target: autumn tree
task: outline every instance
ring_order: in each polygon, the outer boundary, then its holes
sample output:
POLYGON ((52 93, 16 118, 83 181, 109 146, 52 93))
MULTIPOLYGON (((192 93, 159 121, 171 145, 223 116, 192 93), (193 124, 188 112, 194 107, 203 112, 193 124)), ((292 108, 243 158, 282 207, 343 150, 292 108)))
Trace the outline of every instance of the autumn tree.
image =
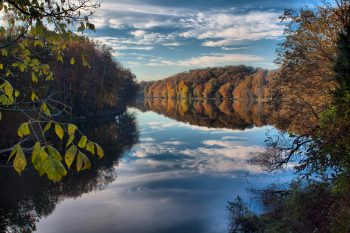
POLYGON ((187 72, 177 74, 166 79, 148 83, 148 88, 144 90, 144 97, 152 97, 165 96, 165 93, 161 94, 160 92, 164 92, 166 88, 168 98, 215 98, 217 99, 222 98, 222 93, 220 93, 220 88, 222 87, 221 92, 225 92, 226 98, 233 98, 233 89, 238 86, 247 79, 252 76, 256 77, 254 81, 251 80, 250 85, 243 88, 248 98, 265 97, 271 92, 267 90, 269 87, 269 76, 266 70, 240 65, 242 66, 236 66, 218 67, 212 68, 191 70, 187 72))
POLYGON ((227 83, 223 85, 222 85, 219 90, 220 95, 221 93, 222 98, 231 98, 232 96, 232 85, 231 83, 227 83))
MULTIPOLYGON (((341 8, 333 6, 329 4, 324 4, 313 9, 309 8, 301 9, 297 11, 293 10, 289 10, 280 18, 284 21, 288 22, 285 31, 286 39, 277 51, 278 55, 276 62, 279 68, 275 75, 274 86, 272 87, 274 99, 278 104, 281 110, 281 124, 289 120, 287 124, 298 125, 298 130, 302 131, 311 131, 317 123, 323 111, 328 107, 332 100, 332 91, 337 87, 333 65, 337 56, 337 45, 339 34, 344 27, 343 22, 341 8)), ((348 1, 342 1, 338 4, 346 3, 348 1)))
MULTIPOLYGON (((350 1, 340 0, 329 4, 321 5, 313 9, 302 9, 297 14, 286 13, 291 22, 287 28, 287 37, 280 54, 281 69, 278 73, 276 84, 281 85, 278 94, 280 100, 290 104, 289 106, 282 102, 282 113, 294 113, 290 122, 300 127, 294 132, 285 132, 267 138, 267 147, 265 151, 256 154, 251 163, 260 164, 266 171, 273 171, 284 168, 294 161, 293 169, 307 181, 306 188, 299 187, 295 193, 299 192, 304 195, 304 189, 312 188, 314 184, 327 187, 325 196, 320 201, 326 200, 323 216, 329 216, 325 225, 323 220, 318 222, 309 232, 324 228, 324 232, 348 232, 350 228, 350 201, 349 197, 350 157, 350 121, 349 117, 350 109, 350 64, 350 1), (297 119, 298 123, 294 123, 297 119)), ((311 209, 302 209, 313 218, 319 215, 311 209)), ((300 198, 292 207, 294 211, 298 205, 305 206, 304 202, 300 198)), ((289 199, 281 209, 288 207, 293 199, 289 199)), ((314 190, 318 199, 321 195, 320 190, 314 190)))
POLYGON ((203 84, 197 84, 195 87, 194 92, 194 96, 198 97, 199 98, 203 97, 203 93, 204 87, 203 89, 203 84))

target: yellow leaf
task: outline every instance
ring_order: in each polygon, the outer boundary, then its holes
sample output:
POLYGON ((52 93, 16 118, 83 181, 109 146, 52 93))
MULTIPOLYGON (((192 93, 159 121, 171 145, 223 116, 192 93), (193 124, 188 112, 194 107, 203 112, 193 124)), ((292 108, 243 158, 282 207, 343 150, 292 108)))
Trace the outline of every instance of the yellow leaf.
POLYGON ((46 103, 44 102, 41 106, 41 108, 40 108, 42 112, 46 114, 48 116, 52 115, 51 114, 49 109, 46 103))
POLYGON ((37 97, 34 91, 33 91, 31 95, 31 99, 33 102, 36 98, 37 100, 37 97))
POLYGON ((85 148, 87 141, 87 137, 86 136, 82 136, 79 141, 78 146, 78 147, 83 148, 85 148))
POLYGON ((0 70, 3 70, 3 64, 0 64, 0 70))
POLYGON ((20 174, 21 174, 21 173, 25 168, 27 163, 26 162, 26 158, 24 153, 20 145, 17 150, 15 158, 13 164, 15 170, 20 174))
POLYGON ((40 153, 41 147, 40 142, 36 142, 33 148, 32 157, 32 163, 34 163, 34 161, 36 158, 40 153))
POLYGON ((77 157, 77 161, 76 166, 77 164, 77 171, 80 172, 82 170, 89 169, 91 167, 91 163, 87 156, 83 153, 79 151, 77 157))
POLYGON ((18 97, 20 94, 18 90, 15 90, 15 97, 18 97))
POLYGON ((22 137, 30 134, 29 124, 26 122, 27 123, 22 123, 18 129, 18 131, 17 132, 19 137, 22 137))
POLYGON ((45 133, 47 131, 51 128, 52 122, 51 120, 50 122, 48 122, 44 128, 43 132, 45 133))
POLYGON ((38 79, 34 72, 32 72, 31 77, 31 79, 33 83, 37 83, 38 81, 38 79))
POLYGON ((55 132, 58 137, 62 140, 64 136, 64 132, 62 127, 58 124, 56 122, 55 127, 55 132))
POLYGON ((7 162, 9 162, 13 156, 15 154, 16 154, 17 151, 20 146, 20 144, 16 144, 12 149, 12 150, 9 157, 7 162))
POLYGON ((73 145, 66 151, 65 158, 65 163, 67 164, 68 168, 70 168, 75 158, 76 154, 78 150, 76 146, 74 145, 73 145))
POLYGON ((97 154, 100 159, 104 156, 104 152, 102 148, 99 146, 101 145, 99 145, 96 143, 95 143, 97 154))
POLYGON ((4 86, 3 88, 5 93, 8 97, 12 96, 13 92, 13 88, 11 84, 7 81, 4 82, 4 86))
POLYGON ((68 130, 68 134, 70 135, 74 134, 77 128, 77 126, 73 124, 68 124, 68 128, 67 126, 68 130))
POLYGON ((86 146, 86 150, 93 154, 94 156, 95 152, 95 146, 93 142, 89 141, 86 146))
POLYGON ((73 133, 72 135, 70 135, 68 140, 66 146, 67 147, 72 143, 75 137, 73 133))
POLYGON ((2 120, 2 113, 0 111, 0 120, 2 120))
POLYGON ((73 56, 70 60, 70 64, 73 65, 75 64, 75 60, 73 56))

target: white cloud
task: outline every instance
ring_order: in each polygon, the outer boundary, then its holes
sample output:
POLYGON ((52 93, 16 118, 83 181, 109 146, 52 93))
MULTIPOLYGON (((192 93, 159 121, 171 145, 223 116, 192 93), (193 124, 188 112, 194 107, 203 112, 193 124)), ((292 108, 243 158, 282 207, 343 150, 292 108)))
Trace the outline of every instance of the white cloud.
POLYGON ((155 45, 174 46, 179 46, 183 43, 175 42, 176 38, 174 34, 164 34, 152 32, 148 32, 144 30, 134 30, 129 33, 132 37, 122 37, 90 36, 95 40, 100 41, 100 42, 109 46, 115 51, 122 50, 143 50, 148 51, 153 50, 155 45))
POLYGON ((251 47, 222 47, 222 50, 229 51, 240 50, 249 48, 251 47))
POLYGON ((155 139, 150 137, 145 137, 147 138, 141 138, 140 141, 143 142, 151 142, 155 141, 155 139))
POLYGON ((184 45, 184 43, 176 42, 165 42, 167 43, 162 43, 163 46, 176 47, 184 45))
POLYGON ((184 144, 184 142, 178 141, 165 141, 167 142, 163 142, 162 144, 167 145, 180 145, 184 144))
POLYGON ((280 22, 279 17, 280 13, 255 11, 244 14, 215 13, 209 12, 200 12, 194 17, 182 21, 184 27, 189 29, 181 35, 187 38, 194 37, 201 39, 209 39, 202 45, 211 47, 220 46, 226 46, 235 44, 237 41, 246 40, 273 39, 281 37, 283 34, 283 26, 280 22))
MULTIPOLYGON (((205 40, 201 45, 210 47, 234 45, 237 41, 246 40, 273 39, 281 37, 283 33, 283 26, 279 21, 280 12, 264 11, 253 11, 245 13, 238 12, 234 9, 228 9, 199 11, 195 9, 191 9, 168 7, 139 3, 135 4, 109 1, 105 1, 100 8, 92 18, 92 22, 95 23, 97 28, 103 27, 120 28, 134 28, 133 33, 139 34, 135 37, 143 36, 144 30, 160 27, 165 27, 169 29, 173 29, 178 32, 172 36, 178 38, 182 37, 189 38, 196 38, 201 40, 205 40)), ((154 42, 160 43, 158 40, 154 42)), ((179 43, 175 41, 171 43, 179 43)), ((179 46, 174 44, 171 46, 179 46)))
POLYGON ((136 37, 143 37, 141 36, 145 35, 146 32, 142 30, 135 30, 137 31, 133 31, 130 33, 136 37))
POLYGON ((262 57, 254 55, 244 54, 208 54, 210 55, 205 55, 188 59, 175 61, 169 60, 165 60, 158 62, 155 63, 151 62, 145 65, 152 66, 179 66, 188 67, 195 66, 200 67, 217 66, 228 65, 236 63, 245 63, 250 62, 263 61, 264 59, 262 57))
POLYGON ((221 139, 224 140, 247 140, 245 138, 234 136, 225 136, 221 139))

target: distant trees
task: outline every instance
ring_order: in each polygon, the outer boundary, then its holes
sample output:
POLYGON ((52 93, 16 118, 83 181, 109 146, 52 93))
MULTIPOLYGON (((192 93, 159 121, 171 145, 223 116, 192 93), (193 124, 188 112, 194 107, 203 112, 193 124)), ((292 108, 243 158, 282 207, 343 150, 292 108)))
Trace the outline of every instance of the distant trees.
POLYGON ((272 73, 262 69, 249 67, 241 65, 242 66, 232 66, 192 70, 186 73, 181 73, 160 81, 149 82, 148 85, 142 84, 145 97, 168 98, 176 98, 180 99, 195 98, 214 98, 219 99, 223 98, 246 99, 263 99, 269 97, 269 90, 270 81, 272 78, 272 73))

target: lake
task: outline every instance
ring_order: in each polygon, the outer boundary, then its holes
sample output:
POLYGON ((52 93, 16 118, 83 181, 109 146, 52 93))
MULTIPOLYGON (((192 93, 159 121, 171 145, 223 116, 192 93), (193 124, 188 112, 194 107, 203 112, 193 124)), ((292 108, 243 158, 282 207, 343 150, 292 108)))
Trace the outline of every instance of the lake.
POLYGON ((9 167, 7 173, 1 175, 0 213, 1 219, 0 229, 45 233, 111 232, 146 232, 226 232, 229 224, 226 208, 227 202, 232 200, 238 195, 244 197, 255 210, 259 212, 259 205, 250 197, 249 188, 263 188, 272 183, 285 183, 293 177, 288 173, 271 174, 263 172, 260 168, 246 163, 253 153, 263 149, 266 135, 277 132, 270 122, 268 113, 263 104, 242 105, 241 103, 212 103, 200 101, 171 103, 167 100, 147 100, 128 109, 127 113, 107 121, 82 125, 82 129, 88 136, 101 144, 106 152, 105 158, 94 163, 89 171, 69 175, 60 183, 52 184, 32 171, 28 171, 21 176, 16 175, 9 167))

